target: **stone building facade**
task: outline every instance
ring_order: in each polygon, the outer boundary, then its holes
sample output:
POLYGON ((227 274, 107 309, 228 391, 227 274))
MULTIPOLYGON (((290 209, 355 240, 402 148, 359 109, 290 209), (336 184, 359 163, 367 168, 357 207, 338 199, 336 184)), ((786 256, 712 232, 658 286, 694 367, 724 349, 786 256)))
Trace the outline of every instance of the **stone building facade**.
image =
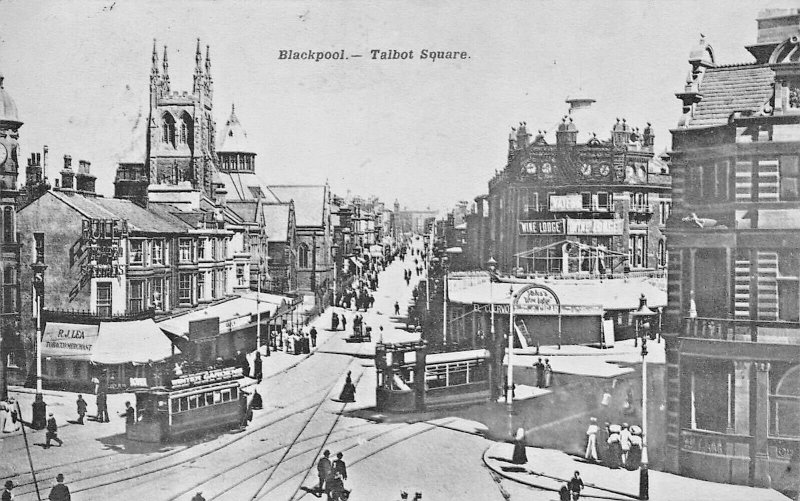
POLYGON ((470 255, 495 257, 499 269, 520 274, 622 273, 627 270, 658 270, 666 267, 666 242, 662 232, 669 212, 671 180, 665 165, 653 152, 654 134, 649 124, 641 132, 619 118, 612 126, 610 140, 600 139, 589 128, 592 123, 591 99, 569 99, 569 115, 562 119, 554 138, 541 130, 533 137, 523 122, 509 135, 508 164, 490 180, 487 203, 477 204, 475 221, 488 217, 488 237, 481 242, 485 247, 470 255))
POLYGON ((703 37, 691 52, 684 90, 676 95, 683 103, 683 114, 672 136, 671 167, 675 213, 668 226, 669 249, 668 304, 666 312, 667 384, 667 465, 672 472, 716 481, 770 487, 796 495, 799 489, 797 472, 800 456, 800 212, 800 63, 798 44, 800 33, 800 10, 763 11, 758 20, 758 42, 747 47, 755 61, 732 65, 721 65, 711 45, 703 37))

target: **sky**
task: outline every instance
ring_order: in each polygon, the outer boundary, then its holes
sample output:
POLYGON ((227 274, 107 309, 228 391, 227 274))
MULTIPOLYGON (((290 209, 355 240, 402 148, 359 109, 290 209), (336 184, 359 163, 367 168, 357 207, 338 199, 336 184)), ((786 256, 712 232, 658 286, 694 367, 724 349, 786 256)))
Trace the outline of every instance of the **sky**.
POLYGON ((329 182, 335 194, 375 195, 390 204, 397 198, 403 207, 445 209, 488 191, 488 180, 506 164, 509 128, 525 120, 529 129, 552 131, 567 110, 566 97, 580 94, 597 100, 590 111, 598 137, 605 137, 618 116, 641 128, 652 121, 659 152, 670 147, 669 129, 676 126, 682 105, 674 94, 682 89, 689 67, 688 56, 703 32, 721 65, 752 61, 744 46, 756 42, 756 17, 763 8, 800 7, 785 1, 482 1, 180 1, 70 1, 0 0, 0 72, 25 124, 19 132, 23 159, 48 144, 50 153, 49 178, 55 177, 65 154, 90 161, 101 193, 111 196, 117 161, 143 159, 143 130, 149 111, 149 78, 153 40, 168 46, 171 89, 191 91, 196 39, 210 45, 214 86, 214 116, 221 131, 233 105, 256 154, 256 171, 268 184, 301 184, 329 182), (339 51, 364 57, 335 61, 279 60, 279 50, 339 51), (468 52, 468 59, 430 61, 419 58, 421 50, 468 52), (414 60, 372 60, 372 50, 414 50, 414 60))

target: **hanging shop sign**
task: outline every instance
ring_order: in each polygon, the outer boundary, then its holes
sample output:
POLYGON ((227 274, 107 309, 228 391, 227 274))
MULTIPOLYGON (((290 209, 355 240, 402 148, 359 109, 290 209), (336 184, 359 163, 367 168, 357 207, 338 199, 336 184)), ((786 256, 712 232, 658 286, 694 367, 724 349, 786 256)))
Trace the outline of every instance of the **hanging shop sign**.
POLYGON ((519 235, 523 236, 528 235, 561 235, 565 233, 565 219, 558 219, 556 220, 518 220, 518 225, 519 235))
POLYGON ((549 202, 549 207, 551 212, 562 211, 583 211, 582 195, 578 194, 570 194, 568 195, 550 195, 549 202))

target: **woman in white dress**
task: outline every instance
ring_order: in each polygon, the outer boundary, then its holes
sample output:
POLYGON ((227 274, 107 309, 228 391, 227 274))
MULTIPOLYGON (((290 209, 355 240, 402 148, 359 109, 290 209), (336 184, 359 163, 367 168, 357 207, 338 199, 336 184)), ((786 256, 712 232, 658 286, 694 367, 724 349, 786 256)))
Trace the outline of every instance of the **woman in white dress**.
POLYGON ((5 428, 5 423, 7 419, 10 419, 10 413, 6 409, 6 405, 7 405, 5 401, 0 401, 0 431, 3 431, 5 428))

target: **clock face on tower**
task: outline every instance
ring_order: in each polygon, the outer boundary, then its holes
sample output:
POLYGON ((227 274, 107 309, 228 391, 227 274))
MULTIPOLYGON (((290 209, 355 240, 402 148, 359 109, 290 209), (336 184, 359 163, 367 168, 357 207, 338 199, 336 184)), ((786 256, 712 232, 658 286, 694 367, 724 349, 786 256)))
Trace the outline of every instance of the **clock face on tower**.
POLYGON ((537 170, 537 165, 532 162, 528 162, 525 166, 525 171, 529 174, 535 174, 537 170))
POLYGON ((592 167, 591 165, 587 163, 583 163, 580 169, 581 174, 586 177, 590 176, 592 172, 592 167))
POLYGON ((4 164, 8 156, 8 152, 5 146, 6 145, 0 144, 0 165, 4 164))
POLYGON ((607 164, 602 164, 599 169, 600 174, 603 176, 607 176, 610 172, 610 166, 607 164))
POLYGON ((541 169, 542 173, 546 174, 550 174, 552 171, 552 167, 550 163, 548 162, 546 162, 542 164, 541 169))

